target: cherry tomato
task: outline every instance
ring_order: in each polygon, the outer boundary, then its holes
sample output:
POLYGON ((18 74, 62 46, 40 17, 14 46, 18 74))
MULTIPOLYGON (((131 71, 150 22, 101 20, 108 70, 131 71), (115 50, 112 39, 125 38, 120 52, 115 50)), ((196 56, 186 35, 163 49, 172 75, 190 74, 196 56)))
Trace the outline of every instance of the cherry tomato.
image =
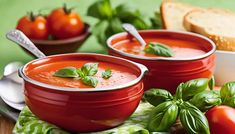
POLYGON ((81 19, 79 15, 71 10, 72 9, 67 9, 67 8, 65 5, 63 8, 59 8, 52 11, 50 15, 48 17, 48 21, 50 32, 54 38, 59 39, 64 39, 74 37, 79 35, 83 33, 84 29, 84 24, 81 19))
POLYGON ((18 22, 16 29, 21 30, 25 35, 31 39, 48 39, 49 31, 47 24, 47 21, 45 17, 38 15, 40 16, 34 16, 32 12, 29 16, 23 16, 18 22))
POLYGON ((209 125, 211 134, 235 134, 235 109, 231 107, 225 106, 218 106, 214 107, 205 113, 208 120, 209 125))

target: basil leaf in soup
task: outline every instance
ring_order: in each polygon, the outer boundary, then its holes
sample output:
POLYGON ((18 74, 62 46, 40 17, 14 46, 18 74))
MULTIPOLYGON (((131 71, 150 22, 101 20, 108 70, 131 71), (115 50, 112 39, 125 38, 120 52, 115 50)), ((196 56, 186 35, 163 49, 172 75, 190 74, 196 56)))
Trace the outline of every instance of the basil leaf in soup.
POLYGON ((86 85, 94 87, 96 87, 98 83, 98 81, 95 77, 89 76, 84 76, 86 77, 82 78, 82 82, 86 85))
POLYGON ((107 79, 109 79, 112 75, 112 70, 111 69, 107 69, 103 72, 102 73, 102 78, 107 79))
POLYGON ((172 49, 169 47, 165 45, 158 43, 150 42, 147 48, 144 49, 145 54, 146 53, 153 54, 158 56, 169 57, 173 57, 174 54, 173 53, 172 49))
POLYGON ((81 69, 81 70, 84 74, 86 76, 94 76, 98 71, 98 63, 87 63, 83 65, 81 69))
POLYGON ((60 69, 53 74, 53 76, 62 77, 69 77, 74 78, 79 77, 79 76, 76 70, 78 70, 74 67, 67 67, 60 69))
POLYGON ((85 75, 81 69, 82 68, 77 68, 77 70, 76 70, 80 78, 83 78, 85 75))

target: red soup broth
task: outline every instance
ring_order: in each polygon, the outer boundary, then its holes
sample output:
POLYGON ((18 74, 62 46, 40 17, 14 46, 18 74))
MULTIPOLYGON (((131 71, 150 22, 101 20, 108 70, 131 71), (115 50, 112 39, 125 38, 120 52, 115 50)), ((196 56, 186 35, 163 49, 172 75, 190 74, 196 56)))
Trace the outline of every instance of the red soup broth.
POLYGON ((133 70, 132 70, 127 67, 116 64, 109 63, 105 62, 99 62, 87 60, 71 60, 69 61, 59 61, 47 64, 43 64, 42 66, 39 66, 29 71, 26 71, 26 75, 32 79, 47 84, 61 87, 78 88, 93 88, 93 87, 83 84, 81 80, 74 78, 64 78, 53 76, 54 73, 58 70, 67 67, 73 67, 80 68, 86 63, 99 63, 98 66, 98 71, 96 75, 93 77, 96 77, 99 81, 97 86, 95 87, 98 88, 105 88, 109 87, 118 86, 129 82, 137 78, 137 74, 135 74, 133 70), (108 79, 103 79, 102 77, 102 73, 107 69, 111 69, 112 71, 112 76, 108 79))
MULTIPOLYGON (((193 57, 200 56, 206 53, 207 50, 197 43, 198 42, 189 41, 181 39, 177 39, 163 38, 162 37, 157 39, 155 38, 149 38, 145 39, 146 43, 154 42, 163 44, 168 46, 173 50, 174 56, 172 57, 167 57, 170 58, 189 58, 193 57)), ((153 54, 151 54, 145 53, 145 52, 141 50, 141 46, 138 42, 138 41, 134 39, 132 40, 124 40, 114 44, 113 47, 118 50, 127 53, 137 55, 143 57, 161 57, 153 54)), ((148 45, 145 46, 148 47, 148 45)))

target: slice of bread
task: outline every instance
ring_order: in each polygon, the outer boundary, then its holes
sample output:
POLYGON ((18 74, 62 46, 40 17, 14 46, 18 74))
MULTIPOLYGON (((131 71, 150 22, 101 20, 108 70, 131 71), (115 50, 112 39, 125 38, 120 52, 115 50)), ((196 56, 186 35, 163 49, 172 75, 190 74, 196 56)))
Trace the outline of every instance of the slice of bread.
POLYGON ((195 7, 187 4, 179 3, 174 1, 170 1, 164 0, 166 1, 163 1, 160 7, 161 17, 162 15, 163 28, 167 29, 172 30, 186 31, 184 27, 183 26, 183 18, 185 14, 194 9, 198 9, 195 7))
POLYGON ((220 50, 235 51, 235 14, 231 12, 226 10, 214 9, 196 9, 198 10, 193 10, 187 13, 184 17, 183 23, 186 30, 189 31, 201 34, 206 36, 213 40, 217 46, 217 49, 220 50))

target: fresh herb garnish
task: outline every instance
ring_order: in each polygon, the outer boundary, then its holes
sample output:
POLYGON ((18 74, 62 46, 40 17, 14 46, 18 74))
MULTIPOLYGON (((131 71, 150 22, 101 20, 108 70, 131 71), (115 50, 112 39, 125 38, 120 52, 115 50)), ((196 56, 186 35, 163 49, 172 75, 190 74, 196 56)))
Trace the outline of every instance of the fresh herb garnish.
POLYGON ((53 76, 68 78, 80 78, 82 82, 86 85, 92 86, 95 87, 97 86, 98 82, 97 78, 93 77, 98 71, 98 63, 88 63, 84 64, 81 68, 70 67, 66 67, 59 70, 55 72, 53 76))
MULTIPOLYGON (((98 63, 86 63, 80 68, 70 67, 66 67, 59 70, 54 73, 53 76, 61 77, 66 78, 80 78, 81 81, 86 85, 93 86, 91 87, 96 87, 98 83, 98 79, 93 75, 97 74, 98 70, 98 63)), ((105 72, 102 73, 102 78, 107 79, 111 77, 112 75, 112 70, 110 69, 106 69, 105 72)))
POLYGON ((165 45, 158 43, 150 42, 147 48, 144 49, 144 52, 151 54, 154 54, 158 56, 169 57, 173 57, 174 54, 173 53, 172 49, 169 47, 165 45))
POLYGON ((75 67, 66 67, 64 68, 63 68, 57 71, 53 74, 53 76, 62 77, 68 77, 75 78, 80 76, 78 75, 75 67))
POLYGON ((95 77, 91 76, 86 76, 82 78, 82 82, 87 85, 89 85, 95 87, 97 86, 98 82, 98 81, 95 77))
POLYGON ((195 79, 179 84, 176 90, 176 94, 174 96, 169 92, 167 90, 154 88, 149 90, 145 92, 144 98, 151 104, 156 107, 151 112, 147 127, 151 131, 168 131, 174 122, 175 124, 177 118, 179 118, 183 127, 185 128, 188 133, 192 133, 196 134, 197 133, 208 134, 210 133, 209 129, 209 125, 207 119, 203 113, 215 106, 222 105, 226 105, 235 108, 235 82, 231 82, 227 83, 222 86, 220 91, 213 90, 207 90, 208 88, 212 89, 214 85, 213 78, 210 80, 206 78, 198 78, 200 79, 195 79))
POLYGON ((84 74, 86 76, 94 76, 98 71, 98 63, 87 63, 83 65, 81 69, 81 70, 84 74))
POLYGON ((112 75, 112 70, 111 69, 107 69, 103 72, 102 73, 102 78, 107 79, 109 79, 112 75))

